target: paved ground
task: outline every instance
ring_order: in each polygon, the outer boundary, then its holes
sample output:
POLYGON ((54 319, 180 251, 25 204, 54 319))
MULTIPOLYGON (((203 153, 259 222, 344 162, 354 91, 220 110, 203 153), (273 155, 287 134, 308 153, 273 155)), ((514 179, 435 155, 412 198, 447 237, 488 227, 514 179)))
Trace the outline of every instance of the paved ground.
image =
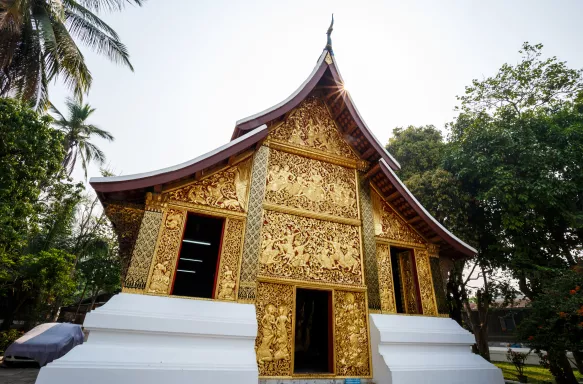
POLYGON ((0 384, 34 384, 37 376, 39 372, 39 368, 8 368, 0 367, 0 384))

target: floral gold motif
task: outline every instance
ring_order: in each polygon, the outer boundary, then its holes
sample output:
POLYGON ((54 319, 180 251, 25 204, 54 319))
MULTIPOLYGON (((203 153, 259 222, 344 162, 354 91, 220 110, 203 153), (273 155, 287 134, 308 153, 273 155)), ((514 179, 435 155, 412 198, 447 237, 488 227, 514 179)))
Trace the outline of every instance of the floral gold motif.
POLYGON ((395 301, 395 297, 390 248, 388 244, 382 244, 380 242, 377 246, 377 257, 381 307, 382 313, 396 313, 397 311, 395 301))
POLYGON ((432 278, 430 262, 428 252, 425 250, 421 250, 415 249, 415 258, 420 294, 422 310, 422 314, 429 316, 437 316, 437 310, 432 278))
POLYGON ((242 245, 244 226, 244 221, 235 219, 227 218, 225 224, 225 228, 223 232, 223 236, 219 266, 217 290, 216 298, 223 300, 236 300, 236 290, 240 256, 242 251, 242 245))
POLYGON ((267 202, 341 217, 356 219, 358 218, 356 179, 354 170, 340 166, 279 151, 272 149, 269 161, 265 198, 267 202))
POLYGON ((359 227, 271 211, 265 211, 263 224, 259 274, 262 276, 340 284, 363 285, 363 278, 361 269, 360 238, 359 227))
POLYGON ((336 364, 336 374, 340 376, 370 376, 369 358, 367 316, 366 297, 364 292, 350 292, 338 290, 334 292, 335 334, 336 364))
POLYGON ((251 159, 249 159, 235 166, 211 175, 199 181, 196 181, 183 187, 165 193, 168 198, 170 203, 174 201, 177 202, 189 203, 195 206, 205 206, 222 209, 235 212, 245 212, 247 208, 247 188, 249 183, 251 159))
POLYGON ((168 294, 173 276, 176 263, 180 247, 184 226, 186 219, 186 212, 174 209, 169 209, 166 213, 153 260, 147 292, 159 294, 168 294))
POLYGON ((379 287, 379 276, 378 272, 379 266, 377 259, 377 248, 374 231, 373 206, 372 208, 370 181, 359 176, 359 200, 361 212, 362 222, 363 254, 368 303, 369 309, 377 312, 381 311, 381 303, 379 287))
POLYGON ((413 268, 411 254, 409 250, 398 254, 399 263, 400 263, 403 304, 405 308, 405 312, 408 314, 419 314, 419 310, 417 304, 417 299, 415 282, 413 274, 413 268))
POLYGON ((129 269, 124 282, 124 288, 143 290, 146 285, 151 264, 162 219, 162 213, 153 211, 146 211, 143 217, 134 249, 129 269))
POLYGON ((375 227, 375 234, 377 237, 384 238, 407 244, 416 245, 425 245, 426 241, 403 219, 375 192, 371 192, 372 196, 375 227))
POLYGON ((301 147, 309 148, 347 158, 355 160, 359 159, 348 144, 343 139, 337 129, 336 125, 323 101, 315 95, 307 98, 295 109, 290 113, 283 123, 272 131, 269 136, 270 139, 277 140, 301 147))
POLYGON ((258 326, 258 334, 256 340, 256 354, 260 376, 291 376, 291 368, 292 314, 294 291, 294 287, 289 285, 266 283, 258 283, 257 288, 257 295, 256 310, 258 326))

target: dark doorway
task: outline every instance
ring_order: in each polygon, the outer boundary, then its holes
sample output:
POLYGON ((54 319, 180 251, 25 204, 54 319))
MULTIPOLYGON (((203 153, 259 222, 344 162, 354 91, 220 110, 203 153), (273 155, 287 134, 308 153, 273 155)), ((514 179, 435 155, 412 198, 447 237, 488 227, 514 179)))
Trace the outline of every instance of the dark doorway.
POLYGON ((298 374, 309 373, 333 373, 332 337, 331 312, 332 307, 331 292, 329 291, 301 289, 298 288, 296 294, 296 307, 295 312, 296 316, 295 333, 294 358, 294 373, 298 374))
POLYGON ((212 298, 214 288, 216 271, 224 220, 222 219, 214 218, 192 214, 188 214, 187 220, 176 270, 172 294, 179 296, 184 296, 208 298, 212 298))
POLYGON ((398 313, 405 313, 402 294, 403 293, 401 280, 400 263, 399 259, 398 254, 405 250, 397 248, 391 246, 390 249, 392 269, 392 273, 394 288, 396 308, 398 313))

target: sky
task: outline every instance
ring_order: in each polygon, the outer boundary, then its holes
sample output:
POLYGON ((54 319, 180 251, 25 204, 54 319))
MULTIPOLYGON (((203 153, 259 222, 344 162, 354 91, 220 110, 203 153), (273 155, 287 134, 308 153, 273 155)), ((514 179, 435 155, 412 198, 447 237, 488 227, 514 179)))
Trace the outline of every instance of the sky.
MULTIPOLYGON (((581 48, 583 1, 489 0, 326 1, 306 0, 283 1, 171 0, 147 0, 143 7, 130 6, 121 12, 102 14, 102 18, 116 30, 128 48, 135 71, 117 65, 81 46, 93 78, 93 85, 85 100, 97 110, 88 121, 114 134, 115 142, 93 141, 106 153, 108 166, 118 175, 146 172, 182 163, 228 142, 237 121, 279 103, 296 90, 311 72, 326 43, 326 34, 332 12, 336 16, 332 37, 335 59, 349 92, 368 126, 382 143, 386 144, 394 127, 432 124, 441 129, 455 117, 456 98, 472 80, 494 75, 503 63, 516 63, 520 58, 519 50, 523 42, 543 43, 546 56, 556 56, 573 68, 583 68, 583 52, 581 48)), ((64 99, 72 93, 57 82, 51 87, 50 100, 64 113, 64 99)), ((92 165, 88 177, 99 176, 99 167, 92 165)), ((78 168, 73 175, 78 180, 84 180, 83 172, 78 168)))

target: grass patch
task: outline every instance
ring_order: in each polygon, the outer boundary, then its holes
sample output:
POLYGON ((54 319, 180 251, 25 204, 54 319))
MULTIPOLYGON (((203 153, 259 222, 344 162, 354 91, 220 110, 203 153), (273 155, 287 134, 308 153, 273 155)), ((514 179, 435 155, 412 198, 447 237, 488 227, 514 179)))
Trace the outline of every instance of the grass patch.
MULTIPOLYGON (((549 370, 539 366, 530 365, 526 365, 524 370, 524 374, 528 377, 528 383, 539 384, 555 383, 554 379, 552 375, 549 370)), ((516 370, 511 363, 499 362, 494 362, 494 364, 502 370, 504 378, 508 380, 518 381, 517 376, 516 370)), ((580 381, 583 379, 583 376, 575 370, 574 372, 577 379, 580 381)))

